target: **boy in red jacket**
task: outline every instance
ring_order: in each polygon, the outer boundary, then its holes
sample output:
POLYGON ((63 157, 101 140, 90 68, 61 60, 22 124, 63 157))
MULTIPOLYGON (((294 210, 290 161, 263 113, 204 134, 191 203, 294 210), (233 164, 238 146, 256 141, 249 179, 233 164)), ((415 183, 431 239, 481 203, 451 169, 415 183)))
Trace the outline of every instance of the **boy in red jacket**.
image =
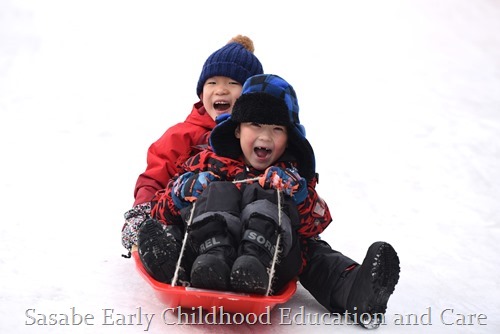
POLYGON ((154 143, 149 147, 147 155, 147 168, 138 178, 134 192, 135 200, 132 209, 125 213, 125 223, 122 229, 122 245, 130 252, 132 246, 137 244, 137 231, 140 225, 149 215, 151 208, 151 200, 157 191, 165 188, 170 178, 176 174, 178 166, 199 150, 198 146, 207 145, 208 135, 215 125, 215 118, 222 113, 230 113, 236 100, 241 94, 242 85, 249 76, 263 73, 262 65, 253 53, 254 47, 252 40, 245 36, 239 35, 234 37, 223 47, 210 55, 203 66, 197 86, 196 94, 201 100, 194 105, 192 110, 184 122, 172 126, 154 143))

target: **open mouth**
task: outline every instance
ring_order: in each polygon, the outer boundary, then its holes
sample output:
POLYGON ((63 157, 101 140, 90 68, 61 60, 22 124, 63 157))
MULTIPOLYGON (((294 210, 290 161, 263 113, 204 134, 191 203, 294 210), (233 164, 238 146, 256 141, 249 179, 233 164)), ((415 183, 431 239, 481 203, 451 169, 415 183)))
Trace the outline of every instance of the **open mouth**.
POLYGON ((218 101, 213 104, 213 108, 218 111, 224 111, 229 109, 230 107, 231 106, 229 102, 223 101, 218 101))
POLYGON ((270 149, 262 147, 258 147, 254 148, 254 150, 255 154, 260 158, 264 158, 268 156, 272 151, 270 149))

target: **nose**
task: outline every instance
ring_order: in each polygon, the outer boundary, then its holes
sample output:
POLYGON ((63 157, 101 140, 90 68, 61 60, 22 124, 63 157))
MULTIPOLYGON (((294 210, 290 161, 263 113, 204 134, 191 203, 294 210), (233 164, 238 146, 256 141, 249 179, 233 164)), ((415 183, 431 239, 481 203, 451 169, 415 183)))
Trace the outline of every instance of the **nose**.
POLYGON ((226 85, 224 84, 220 84, 219 86, 218 84, 215 93, 218 95, 225 95, 229 93, 229 91, 226 85))
POLYGON ((260 140, 268 142, 271 141, 272 135, 272 130, 271 130, 267 127, 263 127, 261 131, 259 133, 259 138, 260 140))

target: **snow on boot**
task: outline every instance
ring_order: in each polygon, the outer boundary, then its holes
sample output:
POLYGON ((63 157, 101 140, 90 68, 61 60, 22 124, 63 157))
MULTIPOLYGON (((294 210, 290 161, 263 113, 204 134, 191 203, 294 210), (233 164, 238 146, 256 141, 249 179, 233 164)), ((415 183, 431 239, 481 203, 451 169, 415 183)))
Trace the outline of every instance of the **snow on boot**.
MULTIPOLYGON (((214 213, 208 213, 199 217, 197 221, 193 222, 189 235, 192 244, 199 253, 193 264, 191 272, 191 282, 193 287, 218 290, 230 290, 229 279, 230 271, 236 256, 236 250, 232 236, 228 231, 226 219, 222 214, 214 213)), ((235 218, 239 226, 239 219, 235 218)))
MULTIPOLYGON (((155 280, 166 283, 171 283, 172 279, 174 275, 182 243, 183 235, 182 227, 177 225, 165 225, 153 219, 148 219, 143 223, 138 232, 138 247, 139 257, 145 269, 155 280)), ((185 269, 181 267, 179 271, 179 276, 178 281, 183 285, 188 285, 189 278, 185 269)))
POLYGON ((259 294, 265 294, 267 290, 269 282, 269 270, 275 250, 278 233, 278 227, 276 223, 268 218, 257 213, 254 213, 249 220, 239 248, 238 257, 233 266, 231 274, 231 286, 235 291, 259 294))
POLYGON ((371 329, 377 328, 383 321, 384 316, 389 298, 394 291, 396 283, 398 283, 400 270, 399 259, 395 250, 390 244, 383 242, 376 242, 371 245, 361 266, 356 267, 349 276, 353 282, 348 295, 346 305, 346 309, 352 317, 357 323, 366 328, 371 329))

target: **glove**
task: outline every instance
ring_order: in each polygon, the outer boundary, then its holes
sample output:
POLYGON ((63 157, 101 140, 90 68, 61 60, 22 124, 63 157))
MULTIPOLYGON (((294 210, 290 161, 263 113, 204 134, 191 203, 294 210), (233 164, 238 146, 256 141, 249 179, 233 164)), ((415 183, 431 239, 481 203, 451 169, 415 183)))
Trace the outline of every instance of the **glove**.
POLYGON ((307 184, 306 180, 300 176, 295 168, 288 168, 284 169, 274 166, 272 166, 267 168, 263 175, 259 178, 259 184, 265 189, 276 189, 282 191, 286 195, 290 196, 296 205, 302 203, 308 195, 307 184))
POLYGON ((144 204, 139 204, 124 214, 125 222, 122 228, 122 245, 130 252, 133 245, 137 245, 137 237, 138 231, 141 225, 145 220, 149 218, 151 210, 151 203, 142 203, 144 204))
POLYGON ((219 180, 221 178, 212 172, 206 171, 198 173, 188 172, 183 174, 177 179, 174 182, 171 193, 172 198, 175 206, 179 209, 184 208, 188 206, 190 202, 194 202, 203 191, 207 187, 209 183, 215 180, 219 180))

